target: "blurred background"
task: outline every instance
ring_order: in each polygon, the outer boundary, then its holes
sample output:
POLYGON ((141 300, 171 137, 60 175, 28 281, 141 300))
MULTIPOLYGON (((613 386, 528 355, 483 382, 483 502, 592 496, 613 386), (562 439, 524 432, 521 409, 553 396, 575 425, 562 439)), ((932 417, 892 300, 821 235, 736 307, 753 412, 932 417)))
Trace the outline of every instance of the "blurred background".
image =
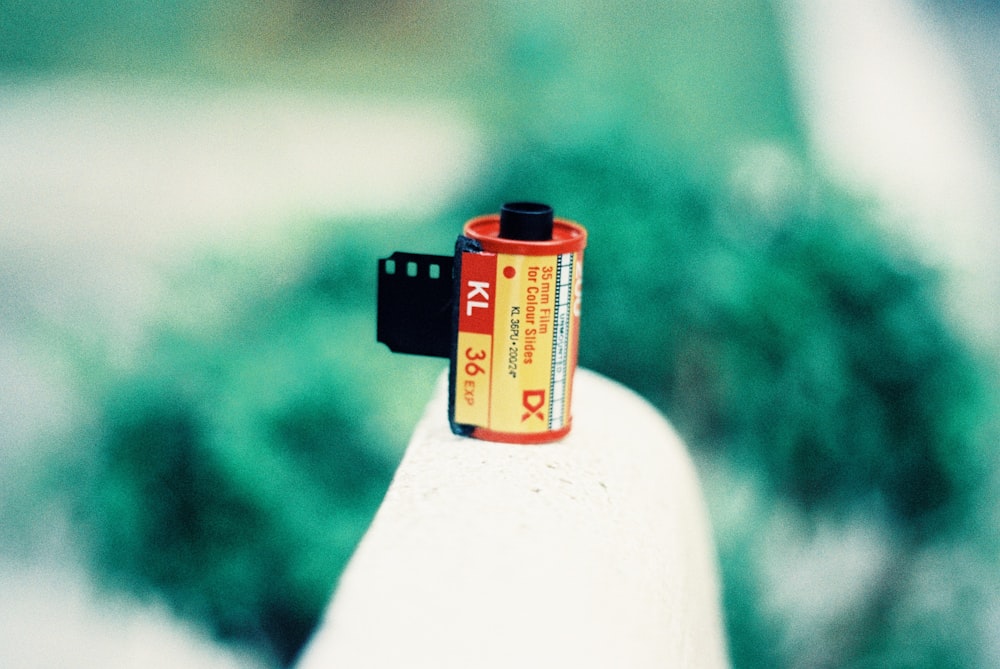
POLYGON ((397 250, 446 254, 464 221, 514 199, 543 200, 590 230, 580 362, 636 389, 666 413, 687 440, 699 464, 719 547, 731 656, 736 667, 992 667, 1000 665, 1000 544, 997 380, 1000 357, 1000 45, 1000 5, 992 0, 686 1, 440 3, 342 0, 0 2, 0 666, 282 667, 294 662, 383 494, 443 361, 393 355, 374 341, 375 259, 397 250))

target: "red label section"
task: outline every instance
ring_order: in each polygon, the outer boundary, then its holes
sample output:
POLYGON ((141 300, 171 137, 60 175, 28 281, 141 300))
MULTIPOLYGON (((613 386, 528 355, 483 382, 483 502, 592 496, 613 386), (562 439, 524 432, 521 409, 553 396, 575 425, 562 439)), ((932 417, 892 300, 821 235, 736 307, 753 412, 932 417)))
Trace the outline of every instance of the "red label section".
POLYGON ((471 253, 463 253, 461 259, 461 271, 459 317, 458 331, 492 335, 493 333, 497 258, 496 254, 471 253))

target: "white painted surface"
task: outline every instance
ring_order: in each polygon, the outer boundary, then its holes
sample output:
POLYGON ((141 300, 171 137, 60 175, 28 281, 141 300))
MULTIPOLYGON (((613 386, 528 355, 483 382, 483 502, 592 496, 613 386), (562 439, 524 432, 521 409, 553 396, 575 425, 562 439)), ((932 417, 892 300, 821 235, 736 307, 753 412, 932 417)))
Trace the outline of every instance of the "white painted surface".
POLYGON ((326 618, 304 655, 299 669, 375 667, 630 667, 710 668, 727 666, 715 555, 700 486, 684 444, 656 411, 630 391, 589 371, 579 370, 575 383, 574 428, 560 443, 537 446, 499 444, 455 437, 447 428, 445 385, 430 402, 374 523, 346 571, 326 618))

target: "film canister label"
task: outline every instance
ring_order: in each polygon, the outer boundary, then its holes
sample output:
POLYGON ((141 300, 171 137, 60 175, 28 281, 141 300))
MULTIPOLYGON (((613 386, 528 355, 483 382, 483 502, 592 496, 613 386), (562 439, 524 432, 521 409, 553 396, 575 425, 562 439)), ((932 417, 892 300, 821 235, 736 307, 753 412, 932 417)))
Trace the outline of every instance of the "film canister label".
POLYGON ((457 250, 457 328, 453 361, 451 420, 456 431, 491 440, 528 443, 552 441, 566 434, 570 429, 572 378, 576 367, 582 276, 582 254, 586 234, 575 224, 557 219, 553 239, 540 242, 501 239, 493 234, 495 221, 490 217, 470 220, 465 229, 470 248, 457 250))

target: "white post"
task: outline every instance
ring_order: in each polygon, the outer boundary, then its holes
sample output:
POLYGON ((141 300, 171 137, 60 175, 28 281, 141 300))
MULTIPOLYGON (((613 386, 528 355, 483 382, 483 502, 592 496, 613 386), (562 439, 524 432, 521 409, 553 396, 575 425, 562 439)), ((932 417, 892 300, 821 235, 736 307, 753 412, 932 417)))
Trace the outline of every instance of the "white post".
POLYGON ((446 422, 446 393, 442 387, 430 402, 373 524, 346 570, 326 617, 300 661, 299 669, 547 667, 712 668, 728 666, 720 609, 716 559, 701 491, 687 449, 662 417, 635 393, 591 372, 579 369, 575 383, 573 431, 560 443, 533 446, 492 443, 452 436, 446 422))

